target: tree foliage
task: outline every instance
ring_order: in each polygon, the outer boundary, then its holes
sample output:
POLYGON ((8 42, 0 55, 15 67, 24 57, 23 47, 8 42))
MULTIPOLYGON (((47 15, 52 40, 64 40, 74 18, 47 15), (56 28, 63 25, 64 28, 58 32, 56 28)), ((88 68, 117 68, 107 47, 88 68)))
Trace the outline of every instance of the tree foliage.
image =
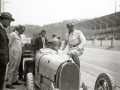
MULTIPOLYGON (((83 21, 82 20, 78 21, 79 20, 73 20, 69 21, 71 20, 67 20, 62 22, 56 23, 54 23, 42 26, 34 25, 25 25, 26 31, 23 33, 27 36, 25 37, 31 37, 32 39, 34 33, 35 34, 39 34, 41 30, 46 30, 46 38, 47 36, 48 40, 51 40, 52 39, 52 35, 53 33, 57 35, 57 37, 61 37, 62 41, 64 39, 65 35, 65 34, 68 30, 66 27, 66 23, 70 22, 74 22, 75 26, 76 29, 80 29, 79 22, 83 21)), ((12 32, 14 30, 15 26, 9 26, 11 27, 6 29, 6 30, 8 34, 12 32)), ((83 32, 84 34, 84 31, 83 32)))

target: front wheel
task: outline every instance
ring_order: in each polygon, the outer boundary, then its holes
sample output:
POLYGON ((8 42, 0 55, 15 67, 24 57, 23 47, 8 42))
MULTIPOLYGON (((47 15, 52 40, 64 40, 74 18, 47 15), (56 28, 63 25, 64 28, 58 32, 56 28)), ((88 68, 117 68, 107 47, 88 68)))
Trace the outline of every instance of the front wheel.
POLYGON ((111 75, 105 73, 101 73, 98 77, 95 84, 95 89, 93 90, 115 90, 115 87, 113 79, 111 75))
POLYGON ((34 78, 32 73, 28 73, 27 76, 27 90, 35 90, 35 87, 34 78))

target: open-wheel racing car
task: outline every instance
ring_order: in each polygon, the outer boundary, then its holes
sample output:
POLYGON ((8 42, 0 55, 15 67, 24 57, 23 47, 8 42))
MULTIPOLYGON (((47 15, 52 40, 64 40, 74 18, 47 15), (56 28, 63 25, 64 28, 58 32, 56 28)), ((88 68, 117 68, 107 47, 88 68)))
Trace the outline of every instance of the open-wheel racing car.
POLYGON ((42 90, 54 90, 56 87, 56 89, 65 90, 79 90, 79 72, 80 74, 78 66, 72 61, 72 57, 71 59, 68 55, 64 54, 61 54, 56 51, 55 51, 51 49, 47 48, 45 49, 40 49, 37 53, 35 57, 35 77, 34 79, 36 80, 33 80, 33 76, 32 73, 28 73, 27 76, 27 86, 29 90, 31 90, 31 88, 34 88, 34 84, 35 84, 42 90))
MULTIPOLYGON (((80 90, 80 70, 78 66, 77 66, 69 55, 57 52, 57 51, 47 48, 43 49, 40 49, 36 54, 32 62, 31 63, 34 63, 34 69, 33 67, 31 71, 34 71, 34 73, 31 72, 27 73, 27 90, 36 90, 35 86, 41 90, 80 90)), ((115 90, 115 87, 114 82, 112 78, 109 74, 103 73, 98 76, 98 77, 95 84, 94 90, 115 90)), ((87 90, 86 85, 83 84, 83 87, 81 89, 85 90, 86 88, 87 90)))

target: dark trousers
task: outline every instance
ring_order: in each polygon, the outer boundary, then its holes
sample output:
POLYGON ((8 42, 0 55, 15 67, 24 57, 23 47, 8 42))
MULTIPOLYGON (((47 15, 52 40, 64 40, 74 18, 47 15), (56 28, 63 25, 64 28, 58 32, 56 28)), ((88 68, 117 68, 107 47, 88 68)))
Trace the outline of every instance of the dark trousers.
POLYGON ((6 65, 0 65, 0 90, 3 90, 4 82, 5 75, 6 71, 6 65))
POLYGON ((79 56, 77 55, 72 55, 72 58, 75 63, 76 63, 79 68, 80 68, 80 63, 79 56))
POLYGON ((34 75, 35 75, 35 71, 34 66, 35 68, 35 62, 32 60, 26 60, 24 64, 24 79, 26 79, 27 73, 32 72, 33 74, 34 75))
POLYGON ((21 57, 21 60, 19 68, 19 79, 22 79, 23 77, 23 54, 21 57))

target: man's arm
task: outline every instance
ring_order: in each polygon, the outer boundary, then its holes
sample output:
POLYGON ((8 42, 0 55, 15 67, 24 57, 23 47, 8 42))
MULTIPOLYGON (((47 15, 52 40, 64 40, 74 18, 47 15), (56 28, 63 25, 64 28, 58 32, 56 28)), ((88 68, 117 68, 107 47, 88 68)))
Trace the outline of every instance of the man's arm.
POLYGON ((10 34, 9 39, 9 46, 10 48, 12 44, 15 38, 16 37, 12 34, 10 34))
POLYGON ((62 41, 61 44, 60 50, 64 50, 66 48, 68 40, 67 39, 68 35, 67 37, 67 33, 65 36, 65 39, 62 44, 62 41))
POLYGON ((81 42, 78 46, 78 47, 80 50, 83 49, 86 43, 86 39, 83 33, 80 31, 78 37, 79 35, 79 38, 81 42))
POLYGON ((46 37, 45 40, 45 45, 46 45, 48 41, 46 37))
POLYGON ((35 54, 38 48, 38 38, 35 39, 34 48, 34 54, 35 54))
POLYGON ((67 40, 64 40, 60 48, 60 50, 64 50, 66 48, 67 44, 67 40))

